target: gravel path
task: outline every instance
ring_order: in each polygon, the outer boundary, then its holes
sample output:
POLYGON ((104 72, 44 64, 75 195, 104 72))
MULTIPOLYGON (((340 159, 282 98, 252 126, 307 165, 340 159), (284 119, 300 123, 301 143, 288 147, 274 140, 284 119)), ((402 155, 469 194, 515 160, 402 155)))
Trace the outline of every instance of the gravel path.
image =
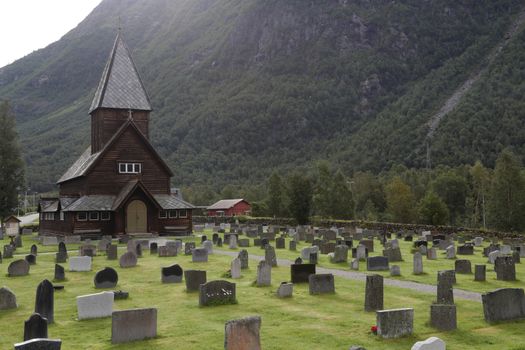
MULTIPOLYGON (((436 294, 436 286, 432 285, 400 280, 385 278, 384 285, 407 289, 424 293, 436 294)), ((362 272, 341 270, 321 267, 317 267, 315 272, 322 273, 330 273, 336 276, 351 280, 361 281, 364 282, 367 274, 362 272)), ((467 291, 459 289, 454 289, 454 297, 457 299, 461 299, 479 302, 481 302, 481 294, 476 292, 467 291)), ((214 253, 235 257, 239 256, 237 251, 229 251, 214 249, 214 253)), ((286 259, 279 259, 278 257, 277 262, 279 266, 290 266, 293 262, 286 259)), ((259 261, 264 260, 264 256, 249 254, 249 258, 252 260, 259 261)))

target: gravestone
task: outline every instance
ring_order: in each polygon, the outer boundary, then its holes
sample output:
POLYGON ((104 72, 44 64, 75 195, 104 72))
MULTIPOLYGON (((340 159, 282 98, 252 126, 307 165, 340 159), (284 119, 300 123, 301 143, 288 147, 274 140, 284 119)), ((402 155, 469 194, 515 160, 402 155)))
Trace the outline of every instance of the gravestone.
POLYGON ((381 256, 377 256, 373 257, 368 257, 367 260, 367 270, 370 271, 388 271, 389 269, 389 262, 387 257, 381 256))
POLYGON ((143 257, 142 256, 142 247, 141 243, 136 243, 135 245, 135 249, 134 251, 137 258, 143 257))
POLYGON ((477 281, 486 281, 486 265, 475 265, 475 276, 474 280, 477 281))
POLYGON ((202 248, 206 249, 208 254, 213 254, 213 242, 211 241, 206 241, 202 243, 202 248))
POLYGON ((388 258, 389 262, 399 262, 403 261, 401 251, 399 247, 395 248, 391 248, 383 250, 382 254, 383 256, 388 258))
POLYGON ((316 265, 314 264, 292 264, 290 267, 291 279, 292 283, 308 283, 309 281, 309 276, 311 275, 315 275, 316 273, 316 265))
POLYGON ((412 334, 413 330, 414 310, 413 308, 402 308, 400 309, 393 309, 376 311, 376 316, 377 334, 384 338, 396 338, 412 334))
POLYGON ((260 316, 254 316, 250 317, 228 321, 225 325, 225 331, 224 350, 261 350, 260 337, 259 333, 260 333, 261 320, 260 316))
POLYGON ((241 265, 241 269, 248 269, 249 267, 249 260, 248 251, 244 249, 239 252, 238 257, 240 259, 241 265))
POLYGON ((311 295, 322 294, 326 294, 335 293, 335 287, 334 276, 331 274, 311 274, 309 277, 309 292, 311 295))
POLYGON ((452 304, 441 304, 431 304, 430 321, 430 325, 442 331, 451 331, 457 329, 456 305, 452 304))
POLYGON ((231 278, 233 279, 237 279, 241 278, 241 262, 239 258, 232 259, 230 272, 231 274, 231 278))
POLYGON ((36 255, 30 254, 25 256, 25 260, 31 265, 35 265, 36 263, 36 255))
POLYGON ((321 254, 326 254, 333 253, 335 250, 336 244, 332 242, 325 242, 320 244, 320 248, 321 254))
POLYGON ((0 310, 6 310, 13 309, 17 308, 16 297, 16 295, 8 288, 4 286, 4 287, 0 288, 0 310))
POLYGON ((296 258, 294 263, 297 264, 301 264, 303 263, 303 259, 302 261, 301 257, 297 257, 299 258, 296 258))
POLYGON ((437 304, 454 304, 453 281, 448 271, 438 271, 437 298, 437 304))
POLYGON ((265 249, 265 261, 267 261, 272 267, 276 267, 277 265, 277 261, 276 257, 275 250, 272 245, 267 245, 265 249))
POLYGON ((118 282, 118 275, 117 271, 110 267, 105 267, 104 269, 99 271, 95 274, 94 281, 95 288, 99 289, 102 288, 115 288, 118 282))
POLYGON ((401 272, 400 267, 399 265, 391 265, 390 268, 390 276, 401 276, 401 272))
POLYGON ((279 285, 276 294, 278 298, 283 298, 292 297, 293 293, 293 283, 283 282, 279 285))
POLYGON ((182 282, 183 274, 183 270, 180 265, 176 264, 175 264, 168 267, 163 267, 161 270, 161 282, 164 283, 180 283, 182 282))
POLYGON ((430 260, 436 260, 437 258, 437 252, 435 248, 433 247, 427 250, 427 259, 430 260))
POLYGON ((523 289, 517 288, 502 288, 494 291, 482 294, 482 298, 485 320, 488 322, 506 321, 525 318, 525 294, 523 289))
POLYGON ((297 242, 294 240, 290 240, 289 243, 289 250, 292 251, 296 251, 297 249, 297 242))
POLYGON ((479 247, 482 246, 483 242, 483 237, 475 237, 474 240, 474 245, 475 247, 479 247))
POLYGON ((237 249, 237 236, 235 235, 229 235, 229 249, 237 249))
POLYGON ((38 249, 36 245, 34 244, 33 244, 30 249, 30 252, 31 254, 36 256, 37 254, 38 249))
POLYGON ((184 273, 184 277, 186 285, 186 291, 188 292, 199 291, 199 286, 207 282, 206 271, 202 270, 185 270, 184 273))
POLYGON ((424 341, 420 341, 415 343, 412 347, 411 350, 446 350, 446 345, 444 341, 436 337, 430 337, 424 341))
POLYGON ((311 247, 306 247, 301 250, 301 258, 304 260, 309 260, 311 252, 312 253, 317 253, 319 249, 317 246, 313 246, 311 247))
POLYGON ((28 320, 24 321, 24 341, 25 341, 37 338, 48 338, 48 320, 41 315, 37 313, 33 313, 28 320))
POLYGON ((195 242, 186 242, 184 246, 185 251, 185 255, 192 255, 192 250, 195 249, 195 242))
POLYGON ((59 252, 58 251, 55 255, 55 262, 58 263, 64 263, 66 262, 68 257, 67 253, 59 252))
POLYGON ((110 317, 112 314, 113 310, 114 292, 104 292, 93 294, 78 296, 76 298, 78 319, 81 320, 88 319, 110 317))
POLYGON ((14 344, 14 349, 17 350, 60 350, 61 348, 62 341, 59 339, 36 338, 29 340, 23 342, 14 344))
POLYGON ((194 248, 192 252, 192 262, 208 262, 208 251, 204 248, 194 248))
POLYGON ((383 309, 384 290, 383 283, 383 276, 379 275, 367 275, 366 278, 365 301, 365 311, 374 311, 383 309))
POLYGON ((57 281, 61 281, 65 280, 65 268, 58 264, 55 264, 54 280, 57 281))
POLYGON ((92 271, 91 270, 91 264, 92 260, 90 256, 73 256, 69 258, 69 271, 78 272, 92 271))
POLYGON ((9 245, 4 245, 3 250, 3 258, 13 258, 14 247, 12 245, 8 244, 9 245))
POLYGON ((490 252, 488 255, 488 263, 493 264, 495 263, 496 258, 502 256, 502 255, 499 250, 497 250, 490 252))
POLYGON ((271 284, 271 266, 267 261, 263 260, 259 262, 257 269, 257 274, 256 285, 259 287, 266 286, 270 286, 271 284))
POLYGON ((285 249, 285 239, 281 237, 277 237, 279 238, 276 238, 276 249, 285 249))
POLYGON ((236 304, 236 287, 235 283, 231 283, 227 281, 223 280, 215 280, 217 281, 212 281, 199 285, 199 306, 211 306, 215 305, 236 304))
POLYGON ((14 244, 15 242, 15 247, 18 248, 22 247, 22 237, 20 235, 16 235, 15 237, 14 244))
POLYGON ((368 256, 368 250, 364 245, 360 244, 355 249, 355 258, 361 261, 365 261, 368 256))
POLYGON ((219 238, 219 234, 217 233, 213 233, 212 236, 212 240, 213 244, 217 244, 217 242, 219 238))
POLYGON ((449 259, 454 259, 456 258, 456 254, 455 247, 452 245, 451 245, 446 248, 446 258, 449 259))
POLYGON ((157 308, 146 308, 144 309, 134 309, 118 311, 114 311, 112 314, 112 335, 111 340, 113 344, 122 343, 156 337, 157 333, 157 308))
POLYGON ((419 275, 423 273, 423 262, 421 253, 417 252, 413 254, 413 274, 415 275, 419 275))
POLYGON ((117 245, 109 244, 106 248, 107 259, 110 260, 117 260, 118 256, 117 247, 117 245))
POLYGON ((312 253, 310 254, 309 263, 312 264, 317 264, 318 262, 318 253, 312 253))
POLYGON ((19 259, 21 260, 16 260, 10 263, 8 267, 8 276, 11 277, 21 276, 25 276, 29 274, 30 264, 24 259, 19 259))
POLYGON ((465 244, 466 245, 458 246, 457 251, 457 255, 473 255, 474 253, 474 246, 465 244))
POLYGON ((471 261, 469 260, 464 259, 460 260, 456 260, 455 263, 455 272, 461 274, 471 274, 472 272, 471 265, 471 261))
POLYGON ((360 245, 362 245, 366 247, 369 253, 374 252, 374 241, 371 239, 364 239, 359 242, 360 245))
POLYGON ((54 291, 52 283, 49 280, 45 279, 37 286, 36 295, 35 308, 35 312, 46 318, 49 324, 54 323, 54 291))
POLYGON ((495 263, 495 268, 497 280, 510 281, 516 281, 516 273, 514 259, 509 256, 501 256, 496 258, 495 263))
POLYGON ((126 268, 135 267, 137 264, 137 256, 134 252, 130 251, 129 251, 125 253, 119 258, 119 264, 121 268, 126 268))
POLYGON ((79 247, 79 256, 87 256, 92 257, 96 256, 96 246, 89 244, 85 244, 79 247))
POLYGON ((156 242, 152 242, 151 244, 150 242, 150 255, 157 255, 158 253, 158 244, 156 242))
POLYGON ((202 235, 201 238, 201 244, 205 242, 206 240, 207 242, 207 236, 206 235, 202 235))
POLYGON ((217 247, 222 247, 223 245, 223 241, 221 237, 219 237, 217 241, 217 247))
POLYGON ((244 239, 239 239, 238 242, 238 246, 243 248, 251 246, 250 245, 250 239, 246 238, 242 238, 244 239))
POLYGON ((355 258, 353 259, 352 260, 350 264, 350 268, 353 270, 359 270, 359 260, 355 258))
POLYGON ((332 262, 335 263, 342 263, 342 262, 346 263, 348 259, 348 246, 344 245, 337 245, 334 250, 332 262))

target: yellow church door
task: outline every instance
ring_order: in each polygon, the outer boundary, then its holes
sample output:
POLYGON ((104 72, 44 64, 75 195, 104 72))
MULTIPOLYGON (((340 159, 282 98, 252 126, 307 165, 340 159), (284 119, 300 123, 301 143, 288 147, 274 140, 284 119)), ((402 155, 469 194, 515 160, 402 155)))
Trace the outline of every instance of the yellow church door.
POLYGON ((135 200, 130 202, 127 208, 127 233, 147 233, 147 209, 146 204, 139 200, 135 200))

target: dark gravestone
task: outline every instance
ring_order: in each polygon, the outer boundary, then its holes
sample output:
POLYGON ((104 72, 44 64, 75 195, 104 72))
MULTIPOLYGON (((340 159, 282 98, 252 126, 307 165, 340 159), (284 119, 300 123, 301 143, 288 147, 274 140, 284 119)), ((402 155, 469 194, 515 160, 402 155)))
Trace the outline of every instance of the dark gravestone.
POLYGON ((8 276, 10 277, 21 276, 25 276, 29 274, 30 265, 25 259, 22 259, 11 262, 8 267, 8 276))
POLYGON ((250 245, 250 239, 246 238, 242 238, 244 239, 239 239, 238 242, 238 246, 241 247, 249 247, 250 245))
POLYGON ((321 243, 320 248, 321 254, 327 254, 331 253, 335 251, 336 243, 330 242, 324 242, 326 243, 321 243))
POLYGON ((309 262, 310 264, 314 264, 314 265, 318 263, 318 253, 316 252, 311 252, 309 255, 309 262))
POLYGON ((113 291, 114 296, 114 300, 120 300, 127 299, 129 296, 129 292, 124 291, 120 290, 118 291, 113 291))
POLYGON ((261 249, 265 249, 269 244, 269 242, 268 238, 262 238, 260 242, 260 247, 261 249))
POLYGON ((180 265, 176 264, 173 265, 168 267, 163 267, 161 270, 161 279, 162 283, 180 283, 182 282, 183 274, 183 270, 180 265))
POLYGON ((46 318, 49 324, 54 323, 54 291, 52 283, 46 279, 39 284, 37 288, 36 295, 35 308, 35 312, 46 318))
POLYGON ((418 240, 414 242, 413 245, 416 248, 420 248, 418 247, 422 246, 428 247, 428 242, 426 241, 418 240))
POLYGON ((348 246, 350 248, 354 247, 353 246, 353 241, 351 240, 346 240, 342 243, 348 246))
POLYGON ((151 244, 150 242, 150 255, 157 255, 158 253, 158 244, 156 242, 152 242, 151 244))
POLYGON ((401 252, 400 248, 389 248, 382 251, 384 257, 387 257, 389 262, 398 262, 403 261, 401 252))
POLYGON ((384 271, 389 270, 389 261, 387 257, 380 256, 377 256, 373 257, 368 257, 367 260, 367 270, 370 271, 384 271))
POLYGON ((208 251, 204 248, 196 248, 192 250, 192 262, 207 262, 208 260, 208 251))
POLYGON ((58 247, 58 252, 65 253, 67 256, 67 248, 65 243, 63 242, 59 242, 58 247))
POLYGON ((362 240, 358 243, 363 245, 367 248, 368 252, 374 252, 374 241, 371 239, 364 239, 366 240, 362 240))
POLYGON ((309 292, 311 295, 322 294, 326 294, 335 293, 335 289, 334 276, 331 274, 313 274, 309 276, 309 292))
POLYGON ((290 240, 289 243, 289 250, 292 251, 296 251, 297 247, 297 242, 294 240, 290 240))
POLYGON ((14 247, 12 245, 8 244, 9 245, 4 245, 3 250, 3 257, 6 258, 13 258, 14 247))
POLYGON ((432 304, 431 307, 430 323, 432 327, 436 328, 442 331, 451 331, 456 329, 457 325, 456 306, 452 304, 432 304))
POLYGON ((459 274, 471 274, 472 272, 471 265, 471 261, 469 260, 464 259, 462 260, 456 260, 455 263, 455 272, 459 274))
POLYGON ((408 242, 412 242, 413 240, 413 236, 409 235, 410 236, 405 236, 404 239, 404 241, 408 242))
POLYGON ((38 338, 14 344, 14 349, 17 350, 60 350, 62 341, 59 339, 55 339, 38 338))
POLYGON ((56 263, 64 263, 66 262, 68 257, 67 253, 59 252, 58 251, 55 255, 55 259, 56 263))
POLYGON ((54 280, 57 281, 61 281, 65 280, 65 270, 61 265, 57 264, 55 264, 54 280))
POLYGON ((254 241, 254 246, 259 246, 260 248, 261 244, 261 239, 259 238, 255 238, 254 241))
POLYGON ((482 298, 485 320, 489 322, 505 321, 525 318, 525 294, 523 289, 517 288, 502 288, 488 293, 482 294, 482 298))
MULTIPOLYGON (((195 249, 195 242, 186 242, 184 247, 185 249, 185 255, 190 255, 192 254, 192 250, 195 249)), ((214 243, 215 245, 215 242, 214 243)))
POLYGON ((141 243, 137 243, 135 247, 135 251, 136 255, 138 258, 142 257, 142 247, 141 243))
POLYGON ((33 313, 28 320, 24 322, 24 341, 37 338, 48 338, 48 320, 44 317, 37 313, 33 313))
POLYGON ((299 265, 304 263, 303 262, 303 261, 301 257, 298 257, 295 261, 294 263, 299 265))
POLYGON ((365 303, 365 311, 371 311, 382 310, 384 307, 383 301, 384 297, 383 276, 379 275, 367 275, 366 278, 365 303))
POLYGON ((279 249, 285 249, 285 239, 281 237, 277 238, 276 239, 276 248, 279 249))
POLYGON ((465 244, 466 245, 458 246, 457 250, 457 254, 460 255, 473 255, 474 253, 474 246, 465 244))
POLYGON ((14 243, 15 243, 15 247, 18 248, 22 247, 22 237, 19 235, 18 234, 15 238, 14 243))
POLYGON ((496 251, 500 249, 500 245, 498 244, 491 244, 491 245, 483 249, 483 256, 488 257, 488 256, 491 252, 496 251))
POLYGON ((214 245, 218 245, 217 244, 219 238, 219 234, 217 233, 213 233, 212 237, 212 241, 214 245))
POLYGON ((236 287, 235 283, 231 283, 227 281, 223 280, 215 280, 217 281, 212 281, 199 285, 199 305, 202 306, 224 305, 227 304, 236 304, 236 287))
POLYGON ((437 297, 437 304, 454 304, 453 285, 453 281, 451 275, 448 271, 438 271, 437 297))
POLYGON ((290 265, 291 279, 292 283, 308 283, 309 281, 309 276, 311 275, 315 275, 316 273, 316 265, 314 264, 296 264, 298 263, 290 265))
POLYGON ((201 244, 205 241, 207 240, 207 236, 206 235, 202 235, 201 238, 201 244))
POLYGON ((38 249, 36 245, 34 244, 33 244, 30 249, 31 254, 35 255, 36 257, 38 249))
POLYGON ((188 270, 184 271, 184 277, 186 285, 186 291, 188 292, 199 291, 199 287, 201 284, 205 284, 207 280, 206 277, 206 271, 200 270, 188 270))
POLYGON ((497 280, 510 281, 516 281, 516 273, 514 259, 509 256, 501 256, 496 258, 495 263, 495 269, 497 277, 497 280))
POLYGON ((6 310, 13 309, 17 308, 16 297, 16 296, 10 289, 6 287, 2 287, 1 289, 0 287, 0 310, 6 310))
POLYGON ((222 247, 223 245, 223 241, 221 237, 220 236, 217 240, 217 247, 222 247))
MULTIPOLYGON (((357 249, 359 248, 355 247, 353 248, 352 249, 352 258, 357 258, 357 249)), ((368 250, 365 246, 365 258, 369 257, 368 256, 368 250)), ((363 258, 362 260, 364 260, 363 258)))
POLYGON ((238 257, 241 263, 241 269, 248 269, 249 267, 249 258, 248 251, 244 249, 239 252, 238 257))
POLYGON ((110 260, 116 260, 118 257, 117 249, 117 245, 115 245, 109 244, 106 249, 107 259, 110 260))
POLYGON ((486 265, 475 265, 475 276, 474 280, 477 281, 485 281, 486 279, 486 265))
POLYGON ((265 261, 269 263, 272 267, 276 267, 277 265, 277 261, 274 247, 270 245, 267 245, 265 249, 265 261))
POLYGON ((105 267, 104 269, 97 272, 94 278, 94 280, 95 288, 99 289, 100 288, 113 288, 117 285, 118 279, 118 273, 113 268, 109 267, 105 267))
POLYGON ((25 256, 25 260, 31 265, 35 265, 36 263, 36 255, 30 254, 25 256))

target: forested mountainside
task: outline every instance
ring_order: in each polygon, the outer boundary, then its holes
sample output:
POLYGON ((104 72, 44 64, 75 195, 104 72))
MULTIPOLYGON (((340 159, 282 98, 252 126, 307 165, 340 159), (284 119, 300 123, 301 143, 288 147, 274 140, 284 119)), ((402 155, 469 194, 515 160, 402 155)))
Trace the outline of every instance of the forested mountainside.
POLYGON ((0 69, 0 99, 9 99, 13 103, 27 167, 28 184, 40 191, 50 190, 58 178, 88 145, 90 132, 89 106, 116 34, 120 16, 123 35, 132 53, 154 108, 151 122, 153 143, 174 171, 174 185, 219 191, 227 184, 247 186, 262 183, 275 169, 285 174, 295 169, 304 169, 321 159, 327 159, 350 175, 355 170, 383 171, 395 164, 417 167, 426 166, 426 145, 430 119, 462 84, 472 76, 482 73, 454 110, 444 117, 430 141, 431 164, 459 165, 480 160, 491 167, 501 149, 509 146, 524 157, 524 115, 525 35, 520 25, 514 36, 507 35, 524 7, 522 0, 487 1, 419 0, 387 1, 311 0, 104 0, 83 22, 56 42, 0 69), (490 55, 505 42, 496 58, 490 55))

